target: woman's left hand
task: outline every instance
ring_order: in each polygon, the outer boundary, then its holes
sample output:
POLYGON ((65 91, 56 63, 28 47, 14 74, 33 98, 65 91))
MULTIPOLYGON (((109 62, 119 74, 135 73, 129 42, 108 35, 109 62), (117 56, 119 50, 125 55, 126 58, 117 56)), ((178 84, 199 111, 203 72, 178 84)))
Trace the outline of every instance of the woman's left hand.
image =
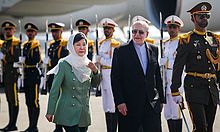
POLYGON ((97 73, 98 69, 94 63, 90 62, 89 63, 87 66, 89 68, 94 72, 92 73, 97 73))

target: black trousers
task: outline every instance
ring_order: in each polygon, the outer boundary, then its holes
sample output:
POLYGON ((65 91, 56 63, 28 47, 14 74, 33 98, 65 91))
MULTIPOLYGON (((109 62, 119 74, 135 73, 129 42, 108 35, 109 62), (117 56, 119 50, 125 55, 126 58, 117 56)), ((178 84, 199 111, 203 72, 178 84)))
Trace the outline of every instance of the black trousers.
POLYGON ((107 132, 116 132, 117 130, 117 126, 118 122, 117 119, 118 121, 117 117, 117 113, 113 113, 107 112, 105 114, 106 122, 107 132))
POLYGON ((26 68, 24 69, 25 73, 24 84, 25 94, 26 104, 28 109, 29 123, 29 128, 34 129, 36 129, 40 111, 39 98, 39 93, 40 75, 39 70, 36 68, 26 68))
POLYGON ((87 132, 88 128, 89 127, 78 127, 78 125, 73 126, 69 126, 59 125, 56 124, 57 127, 62 129, 58 129, 55 131, 53 132, 63 132, 62 128, 64 128, 66 132, 87 132))
POLYGON ((193 131, 196 132, 212 132, 213 130, 213 125, 216 113, 217 105, 214 105, 210 96, 209 104, 207 105, 195 103, 188 102, 189 111, 191 118, 191 119, 193 123, 193 131))
MULTIPOLYGON (((161 132, 162 128, 161 127, 161 114, 154 111, 150 104, 148 103, 147 102, 145 108, 144 106, 145 111, 143 113, 141 117, 141 119, 139 119, 136 117, 128 114, 127 116, 124 116, 120 113, 119 112, 118 119, 118 132, 139 132, 141 127, 143 132, 161 132)), ((129 110, 128 111, 129 113, 129 110)))
POLYGON ((49 93, 50 91, 52 86, 54 75, 50 74, 47 79, 46 84, 46 86, 49 93))
POLYGON ((17 118, 19 110, 19 106, 18 93, 17 82, 18 76, 17 69, 13 68, 12 65, 5 65, 4 68, 3 77, 5 88, 6 99, 7 99, 9 111, 9 121, 8 126, 16 126, 17 118))

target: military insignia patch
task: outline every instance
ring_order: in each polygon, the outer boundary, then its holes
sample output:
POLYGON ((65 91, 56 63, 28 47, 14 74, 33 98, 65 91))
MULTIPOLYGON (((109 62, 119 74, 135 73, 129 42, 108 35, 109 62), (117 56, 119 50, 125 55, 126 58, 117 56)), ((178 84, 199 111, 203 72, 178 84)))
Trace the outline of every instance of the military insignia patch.
POLYGON ((204 6, 201 6, 201 10, 204 11, 208 10, 207 9, 206 5, 202 5, 204 6))
POLYGON ((199 46, 199 40, 195 40, 193 44, 196 48, 198 44, 199 46))

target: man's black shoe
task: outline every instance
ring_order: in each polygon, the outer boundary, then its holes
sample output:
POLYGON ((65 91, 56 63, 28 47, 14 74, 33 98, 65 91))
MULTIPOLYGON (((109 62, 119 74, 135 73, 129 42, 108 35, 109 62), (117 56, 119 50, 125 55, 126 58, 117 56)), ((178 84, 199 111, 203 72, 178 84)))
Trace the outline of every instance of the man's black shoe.
POLYGON ((31 127, 27 128, 26 130, 20 132, 38 132, 38 128, 29 128, 31 127))
POLYGON ((0 129, 0 131, 4 131, 2 132, 7 131, 13 131, 18 130, 16 126, 7 126, 4 128, 0 129))

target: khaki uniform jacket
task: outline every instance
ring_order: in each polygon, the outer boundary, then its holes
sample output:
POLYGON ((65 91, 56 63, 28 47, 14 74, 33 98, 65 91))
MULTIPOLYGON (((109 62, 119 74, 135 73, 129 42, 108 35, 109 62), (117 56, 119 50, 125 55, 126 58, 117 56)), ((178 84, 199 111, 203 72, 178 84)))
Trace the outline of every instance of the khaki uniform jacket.
MULTIPOLYGON (((82 83, 78 80, 73 71, 71 65, 65 61, 64 61, 59 64, 59 70, 57 74, 55 75, 49 97, 47 114, 49 114, 54 115, 54 119, 53 122, 60 125, 70 126, 79 125, 79 127, 85 127, 90 125, 91 123, 90 113, 89 108, 89 94, 91 83, 91 79, 86 81, 82 83)), ((99 77, 99 73, 95 75, 90 75, 93 76, 93 81, 97 83, 99 82, 99 77)))

